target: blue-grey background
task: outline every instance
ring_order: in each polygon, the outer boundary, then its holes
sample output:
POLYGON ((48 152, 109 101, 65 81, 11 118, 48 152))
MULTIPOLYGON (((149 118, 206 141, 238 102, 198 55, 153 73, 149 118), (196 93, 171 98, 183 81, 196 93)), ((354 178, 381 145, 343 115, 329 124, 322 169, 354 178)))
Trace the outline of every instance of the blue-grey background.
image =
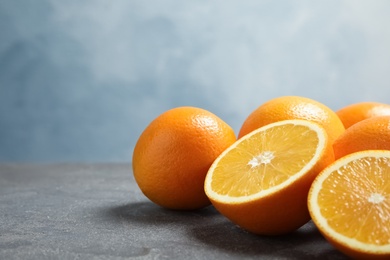
POLYGON ((261 103, 271 98, 283 95, 300 95, 315 99, 336 110, 347 104, 368 100, 390 103, 390 1, 341 1, 337 0, 311 1, 208 1, 148 1, 116 0, 56 1, 0 0, 0 161, 30 161, 41 162, 64 161, 131 161, 132 150, 138 137, 150 121, 165 110, 178 106, 187 105, 202 107, 218 115, 238 131, 246 116, 261 103))

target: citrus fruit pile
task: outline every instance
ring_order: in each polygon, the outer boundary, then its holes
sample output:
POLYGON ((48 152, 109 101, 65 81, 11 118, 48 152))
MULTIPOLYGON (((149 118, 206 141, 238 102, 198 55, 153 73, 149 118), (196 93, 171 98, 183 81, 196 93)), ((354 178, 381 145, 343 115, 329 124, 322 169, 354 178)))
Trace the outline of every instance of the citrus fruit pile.
POLYGON ((151 201, 163 207, 178 210, 193 210, 212 205, 223 215, 241 228, 259 235, 278 235, 293 232, 311 219, 326 239, 343 253, 356 258, 375 258, 390 259, 390 105, 371 102, 356 103, 335 111, 321 103, 308 98, 296 96, 282 96, 263 103, 245 119, 237 137, 229 125, 211 112, 196 107, 179 107, 164 112, 149 124, 138 139, 133 152, 133 174, 140 189, 151 201))

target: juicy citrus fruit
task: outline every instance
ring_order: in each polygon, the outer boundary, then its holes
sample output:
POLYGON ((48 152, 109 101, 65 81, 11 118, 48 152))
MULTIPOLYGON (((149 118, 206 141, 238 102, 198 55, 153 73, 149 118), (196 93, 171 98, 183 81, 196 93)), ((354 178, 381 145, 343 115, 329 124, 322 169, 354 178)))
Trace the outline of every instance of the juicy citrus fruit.
POLYGON ((376 102, 361 102, 346 106, 335 112, 339 117, 343 123, 346 129, 356 123, 368 118, 379 116, 390 116, 390 105, 382 103, 376 102))
POLYGON ((310 190, 308 198, 308 205, 312 219, 322 234, 337 248, 346 254, 355 258, 375 259, 377 258, 390 259, 390 151, 369 150, 351 154, 338 160, 321 172, 314 181, 310 190))
POLYGON ((312 121, 317 123, 324 127, 329 136, 330 142, 333 142, 345 129, 340 119, 335 112, 323 104, 314 100, 308 98, 296 96, 284 96, 272 99, 262 104, 249 115, 244 122, 239 132, 238 138, 258 128, 271 123, 283 120, 296 119, 303 119, 312 121))
POLYGON ((374 117, 366 119, 357 123, 346 129, 344 133, 334 142, 333 146, 336 159, 351 153, 364 150, 390 150, 390 116, 382 116, 380 117, 374 117))
POLYGON ((210 204, 203 188, 205 177, 209 168, 218 155, 236 140, 235 134, 232 128, 217 116, 203 109, 192 107, 179 107, 167 111, 156 118, 148 125, 139 138, 134 149, 132 163, 134 177, 139 187, 146 197, 155 203, 163 207, 173 209, 195 209, 204 207, 210 204))
POLYGON ((276 235, 290 232, 298 228, 310 220, 307 204, 307 195, 312 182, 316 175, 326 166, 334 161, 333 151, 325 130, 316 123, 305 120, 286 120, 266 125, 244 136, 228 148, 214 161, 205 179, 205 191, 212 203, 219 212, 244 229, 257 234, 270 235, 276 235))

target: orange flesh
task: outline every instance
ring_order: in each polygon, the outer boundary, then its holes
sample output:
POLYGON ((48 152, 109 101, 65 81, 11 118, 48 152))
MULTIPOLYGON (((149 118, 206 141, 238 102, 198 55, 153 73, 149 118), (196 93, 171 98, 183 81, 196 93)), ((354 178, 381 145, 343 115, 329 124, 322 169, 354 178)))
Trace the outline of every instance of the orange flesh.
POLYGON ((306 126, 288 124, 268 129, 258 133, 250 139, 242 140, 235 149, 230 150, 222 159, 214 171, 212 185, 214 191, 221 195, 227 195, 233 197, 238 197, 251 195, 278 185, 282 183, 300 171, 313 157, 316 151, 319 140, 316 132, 311 130, 306 126))
POLYGON ((384 158, 366 157, 355 161, 351 162, 331 173, 329 177, 323 182, 321 191, 318 196, 318 204, 321 209, 321 213, 327 220, 331 228, 344 235, 362 242, 375 245, 385 245, 390 244, 390 158, 384 158))

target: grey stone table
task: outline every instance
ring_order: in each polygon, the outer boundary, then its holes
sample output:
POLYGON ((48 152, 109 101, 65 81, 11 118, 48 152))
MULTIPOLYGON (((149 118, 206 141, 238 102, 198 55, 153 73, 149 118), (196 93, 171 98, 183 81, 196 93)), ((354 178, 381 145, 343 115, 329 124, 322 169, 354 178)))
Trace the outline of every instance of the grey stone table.
POLYGON ((122 164, 49 164, 45 165, 23 164, 0 164, 0 259, 159 259, 346 259, 324 240, 314 225, 310 222, 292 234, 278 237, 267 237, 254 235, 246 232, 234 225, 221 215, 211 206, 198 211, 185 212, 162 209, 148 201, 139 190, 133 178, 130 165, 122 164))

